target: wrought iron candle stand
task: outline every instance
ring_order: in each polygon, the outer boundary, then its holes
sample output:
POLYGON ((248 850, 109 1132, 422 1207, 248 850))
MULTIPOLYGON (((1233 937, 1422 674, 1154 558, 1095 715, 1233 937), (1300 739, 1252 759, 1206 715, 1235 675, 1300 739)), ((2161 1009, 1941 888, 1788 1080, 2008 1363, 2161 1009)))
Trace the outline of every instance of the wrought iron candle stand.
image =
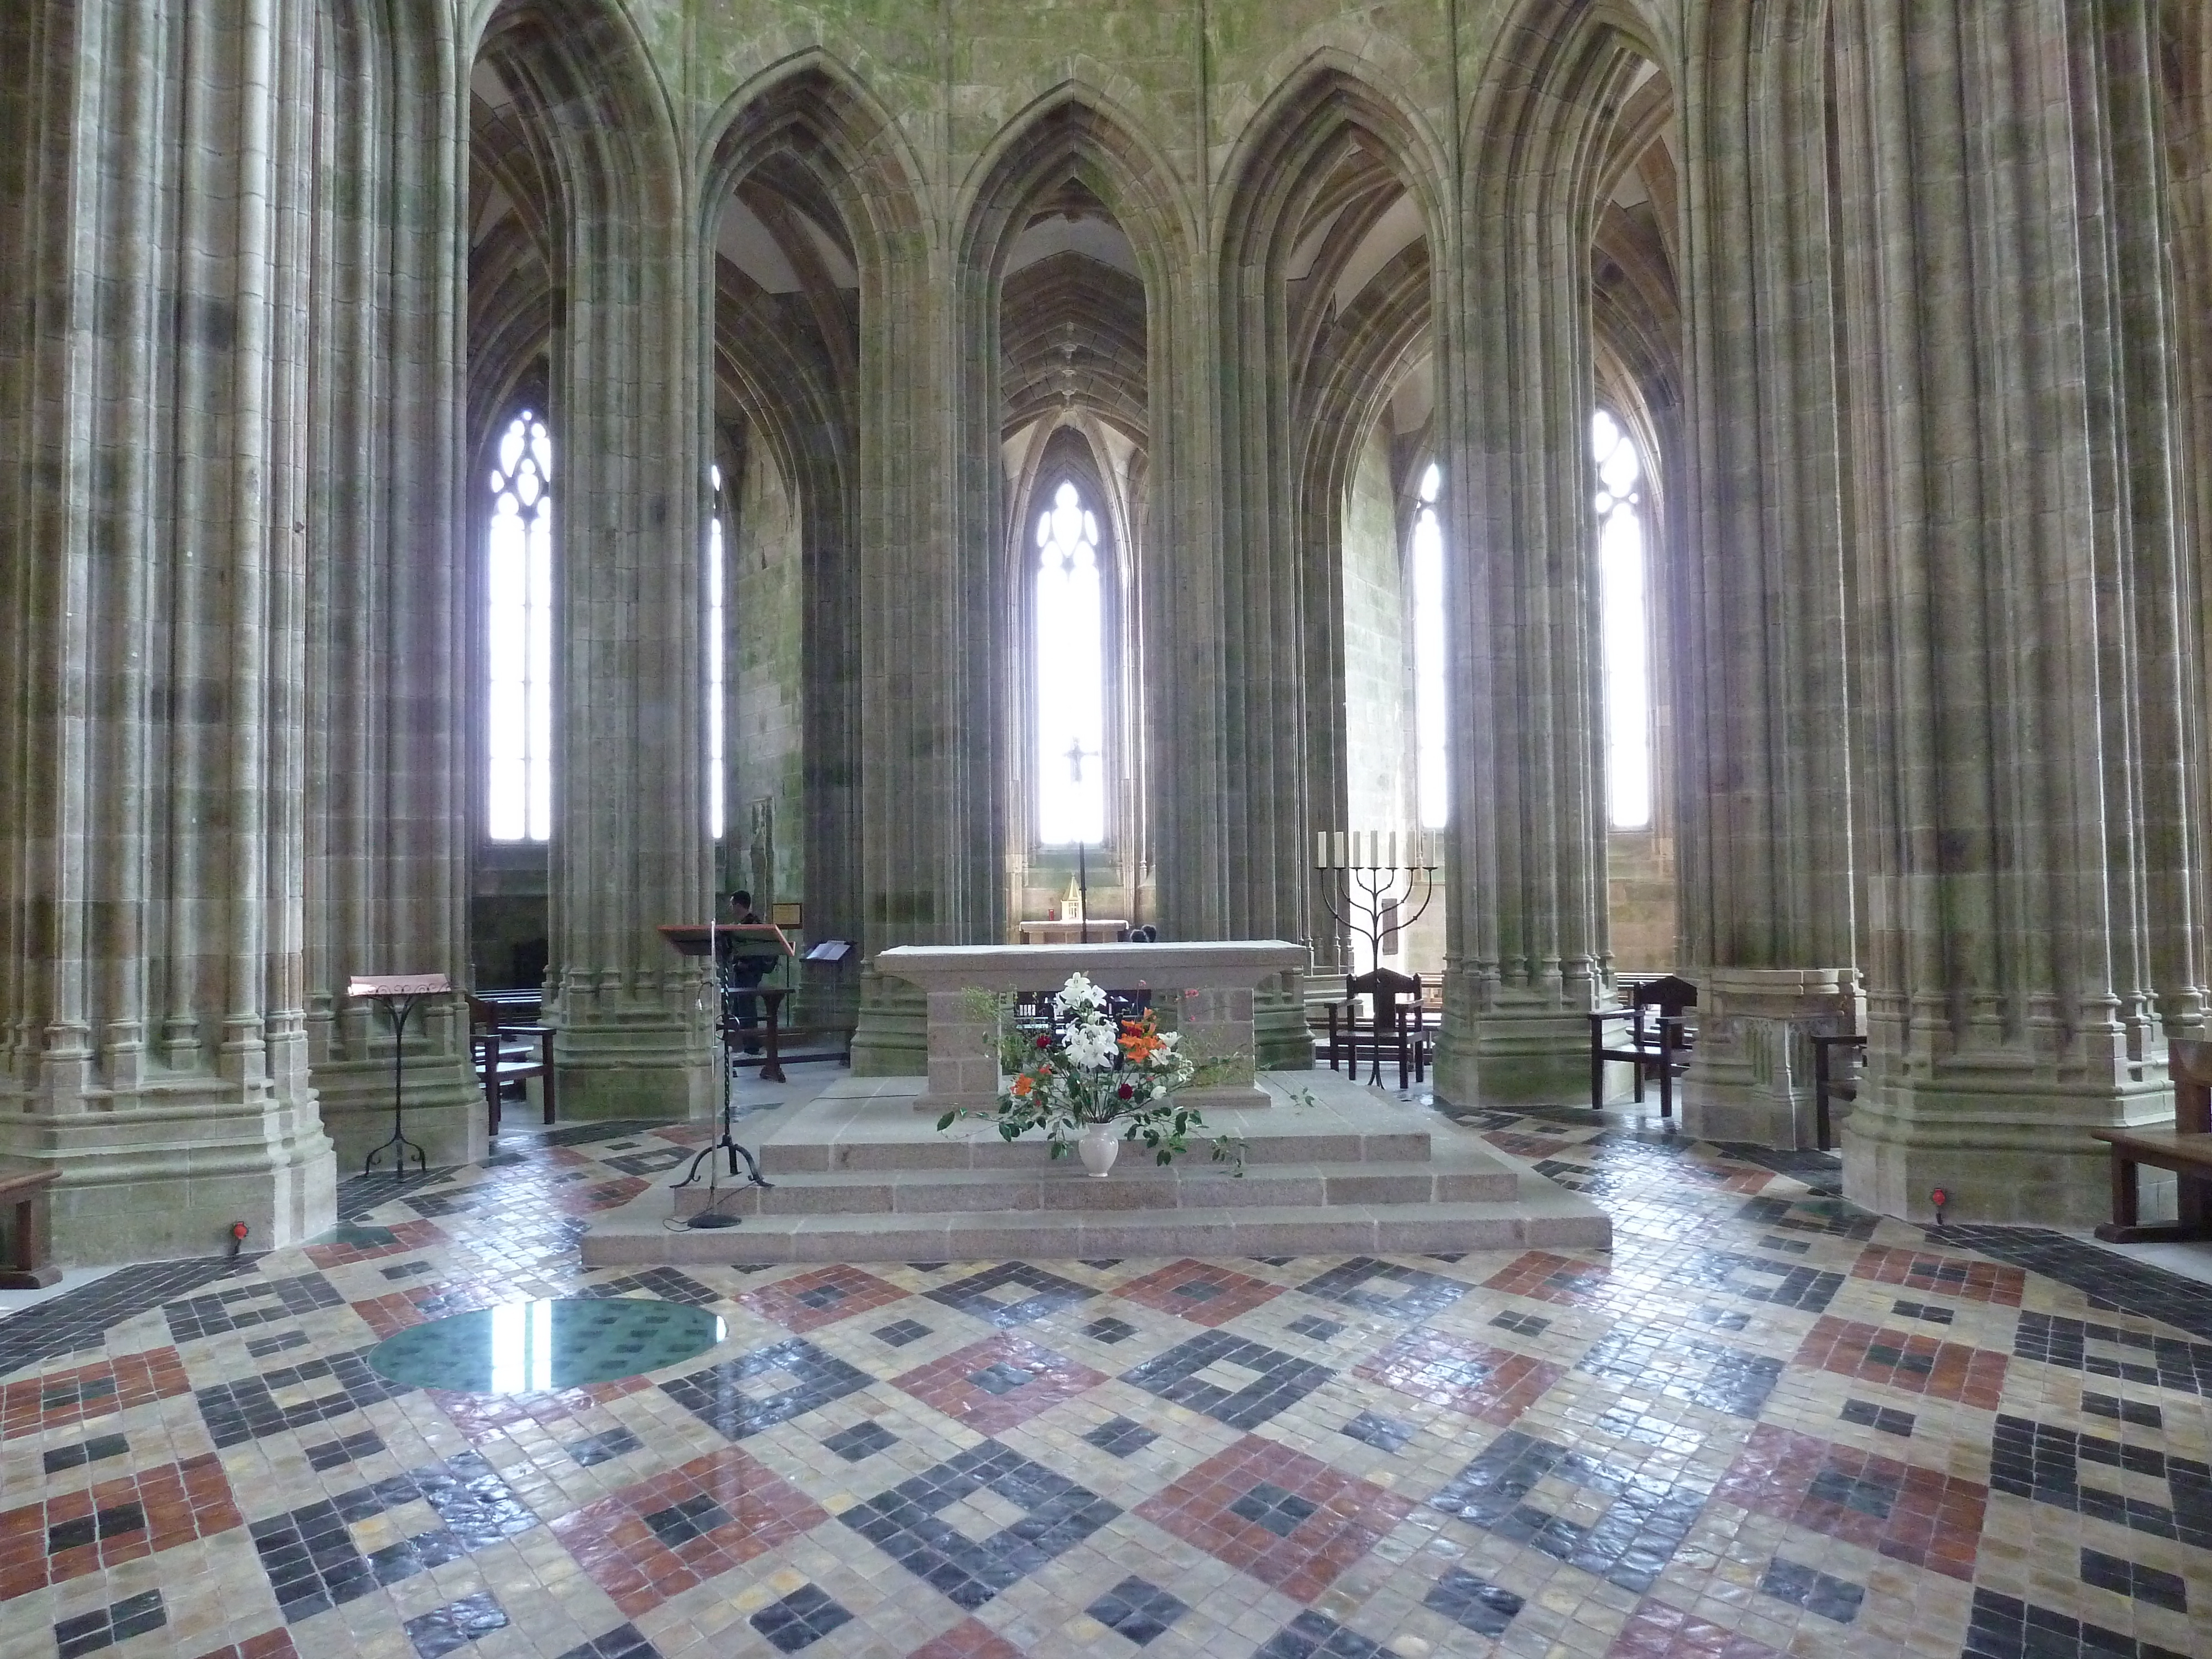
POLYGON ((356 975, 349 983, 347 995, 374 1001, 384 1008, 393 1034, 394 1112, 392 1136, 366 1155, 364 1176, 371 1172, 380 1156, 388 1150, 393 1153, 396 1178, 404 1179, 406 1151, 415 1151, 420 1172, 427 1174, 427 1152, 403 1133, 404 1031, 410 1015, 425 997, 449 994, 452 988, 446 975, 356 975))
POLYGON ((1441 866, 1441 836, 1430 832, 1338 831, 1318 832, 1315 869, 1322 877, 1322 900, 1334 920, 1348 933, 1364 936, 1370 945, 1370 967, 1381 966, 1381 938, 1417 924, 1433 898, 1441 866), (1403 914, 1418 890, 1419 899, 1410 915, 1403 914))
POLYGON ((736 1178, 741 1157, 751 1187, 768 1189, 775 1185, 764 1178, 753 1152, 733 1137, 732 1049, 740 1030, 733 1005, 739 988, 730 976, 730 963, 716 945, 717 938, 770 934, 781 947, 779 955, 791 953, 780 931, 771 926, 744 927, 731 924, 664 925, 658 930, 681 955, 713 957, 717 1013, 716 1030, 720 1092, 720 1136, 696 1156, 684 1178, 672 1185, 672 1191, 693 1184, 703 1164, 708 1174, 707 1204, 680 1224, 694 1231, 738 1226, 742 1218, 719 1210, 726 1196, 719 1187, 720 1155, 726 1155, 730 1176, 736 1178))

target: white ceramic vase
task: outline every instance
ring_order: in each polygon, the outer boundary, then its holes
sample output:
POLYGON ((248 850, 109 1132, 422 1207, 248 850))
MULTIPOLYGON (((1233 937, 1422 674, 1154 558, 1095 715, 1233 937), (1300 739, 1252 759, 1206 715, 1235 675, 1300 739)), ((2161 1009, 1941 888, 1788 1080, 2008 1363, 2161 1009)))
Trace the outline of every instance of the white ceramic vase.
POLYGON ((1093 1124, 1087 1128, 1079 1142, 1081 1157, 1090 1176, 1103 1179, 1108 1176, 1116 1158, 1121 1140, 1115 1125, 1110 1124, 1093 1124))

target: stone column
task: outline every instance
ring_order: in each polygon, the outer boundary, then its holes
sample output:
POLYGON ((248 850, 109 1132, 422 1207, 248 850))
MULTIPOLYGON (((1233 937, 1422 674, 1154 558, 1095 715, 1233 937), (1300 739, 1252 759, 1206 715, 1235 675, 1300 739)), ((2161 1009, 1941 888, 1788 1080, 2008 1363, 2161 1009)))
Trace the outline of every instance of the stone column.
POLYGON ((2137 0, 2087 9, 2045 0, 1991 7, 1844 0, 1836 8, 1849 486, 1843 491, 1855 589, 1856 842, 1864 851, 1870 1072, 1844 1139, 1846 1193, 1886 1213, 1927 1216, 1931 1188, 1949 1189, 1954 1218, 2084 1223, 2105 1212, 2106 1159, 2088 1129, 2166 1116, 2165 1036, 2201 1027, 2200 919, 2191 850, 2198 787, 2185 737, 2197 688, 2182 672, 2195 642, 2178 512, 2169 199, 2157 151, 2158 9, 2137 0))
MULTIPOLYGON (((314 226, 315 360, 307 488, 307 769, 313 780, 303 826, 307 1037, 322 1119, 344 1170, 391 1134, 393 1070, 387 1024, 368 1006, 342 996, 356 973, 443 973, 467 985, 466 878, 471 813, 465 722, 477 706, 463 674, 468 654, 462 453, 460 222, 466 197, 462 77, 454 40, 373 8, 319 12, 318 172, 349 186, 328 192, 314 226)), ((482 1158, 488 1109, 470 1058, 465 1006, 456 997, 424 1006, 410 1024, 404 1126, 434 1166, 482 1158)))
POLYGON ((1685 1121, 1698 1133, 1784 1146, 1811 1146, 1808 1030, 1826 1030, 1856 1002, 1847 617, 1841 515, 1824 29, 1808 9, 1718 0, 1705 10, 1705 50, 1692 55, 1683 97, 1688 201, 1683 223, 1689 415, 1686 528, 1663 568, 1679 630, 1669 658, 1679 713, 1682 972, 1700 987, 1699 1040, 1683 1091, 1685 1121))
POLYGON ((1683 1128, 1703 1139, 1751 1142, 1773 1147, 1808 1148, 1817 1146, 1814 1054, 1810 1037, 1857 1030, 1860 1017, 1855 976, 1847 971, 1715 968, 1701 970, 1693 1066, 1680 1098, 1683 1128))
POLYGON ((332 1153, 317 1120, 304 1032, 300 870, 305 635, 307 353, 313 177, 313 9, 299 0, 215 0, 185 9, 141 0, 0 8, 0 1156, 59 1170, 52 1205, 56 1252, 64 1263, 214 1254, 240 1219, 255 1246, 289 1244, 328 1225, 332 1209, 332 1153))
POLYGON ((559 304, 551 348, 556 659, 550 1017, 562 1113, 577 1117, 708 1115, 717 1107, 704 958, 679 957, 655 932, 659 924, 708 920, 711 902, 703 773, 702 601, 706 454, 696 407, 702 359, 697 326, 702 241, 684 185, 684 166, 658 78, 636 39, 611 14, 554 20, 527 9, 505 15, 482 49, 513 88, 548 173, 563 181, 553 255, 559 304))
POLYGON ((884 316, 863 320, 864 396, 859 538, 861 708, 860 789, 866 963, 851 1060, 858 1075, 910 1075, 925 1070, 927 1014, 918 991, 874 969, 874 953, 896 945, 973 943, 998 939, 1004 902, 994 852, 1004 844, 989 769, 1000 750, 987 692, 1001 643, 988 632, 995 524, 995 441, 963 464, 962 441, 976 434, 990 392, 956 372, 963 328, 996 346, 996 288, 950 298, 947 251, 915 237, 893 250, 884 286, 884 316), (968 419, 947 419, 945 386, 951 383, 968 419), (963 526, 974 545, 961 549, 954 526, 963 526))
POLYGON ((1468 149, 1462 233, 1440 276, 1454 350, 1439 356, 1437 381, 1446 434, 1442 517, 1452 560, 1447 579, 1453 729, 1444 1018, 1437 1063, 1437 1094, 1459 1103, 1577 1099, 1588 1087, 1589 1024, 1606 971, 1607 928, 1593 496, 1588 436, 1594 389, 1588 292, 1601 133, 1643 66, 1585 4, 1574 4, 1503 46, 1476 99, 1468 149))

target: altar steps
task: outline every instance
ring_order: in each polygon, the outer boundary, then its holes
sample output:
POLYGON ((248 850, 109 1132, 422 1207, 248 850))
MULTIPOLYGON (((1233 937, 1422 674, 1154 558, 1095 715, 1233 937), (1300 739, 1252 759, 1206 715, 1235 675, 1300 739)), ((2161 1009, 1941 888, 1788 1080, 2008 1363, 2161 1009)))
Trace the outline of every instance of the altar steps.
POLYGON ((1456 1125, 1327 1073, 1267 1075, 1272 1108, 1221 1115, 1245 1135, 1243 1174, 1211 1160, 1201 1145, 1167 1168, 1127 1143, 1109 1176, 1091 1178, 1074 1158, 1052 1161, 1037 1140, 1003 1141, 987 1121, 969 1120, 941 1133, 914 1104, 921 1079, 840 1079, 817 1098, 746 1116, 737 1136, 757 1152, 772 1188, 732 1184, 726 1173, 711 1200, 704 1181, 672 1191, 662 1185, 594 1223, 581 1242, 586 1266, 946 1260, 1434 1253, 1520 1248, 1607 1248, 1610 1220, 1589 1200, 1540 1177, 1456 1125), (741 1224, 720 1230, 671 1228, 708 1204, 741 1224))

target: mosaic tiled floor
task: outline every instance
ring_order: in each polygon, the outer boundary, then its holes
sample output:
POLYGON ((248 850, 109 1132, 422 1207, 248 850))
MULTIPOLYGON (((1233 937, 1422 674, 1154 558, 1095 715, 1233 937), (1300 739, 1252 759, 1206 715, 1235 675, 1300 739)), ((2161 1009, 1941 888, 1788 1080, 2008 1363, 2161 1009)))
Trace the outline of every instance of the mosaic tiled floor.
POLYGON ((1859 1212, 1822 1190, 1832 1165, 1578 1123, 1474 1114, 1492 1140, 1607 1205, 1618 1229, 1611 1256, 1506 1252, 1450 1258, 924 1263, 803 1268, 580 1271, 577 1229, 686 1160, 696 1131, 588 1125, 506 1141, 483 1167, 348 1184, 331 1240, 237 1263, 170 1264, 100 1281, 0 1325, 0 1654, 580 1658, 785 1653, 832 1659, 1069 1655, 1365 1659, 1370 1656, 1971 1656, 1972 1659, 2212 1659, 2212 1301, 2202 1287, 2044 1234, 1910 1226, 1859 1212), (546 1297, 660 1298, 724 1320, 725 1341, 647 1376, 513 1397, 445 1392, 382 1377, 363 1358, 380 1340, 443 1315, 546 1297))

